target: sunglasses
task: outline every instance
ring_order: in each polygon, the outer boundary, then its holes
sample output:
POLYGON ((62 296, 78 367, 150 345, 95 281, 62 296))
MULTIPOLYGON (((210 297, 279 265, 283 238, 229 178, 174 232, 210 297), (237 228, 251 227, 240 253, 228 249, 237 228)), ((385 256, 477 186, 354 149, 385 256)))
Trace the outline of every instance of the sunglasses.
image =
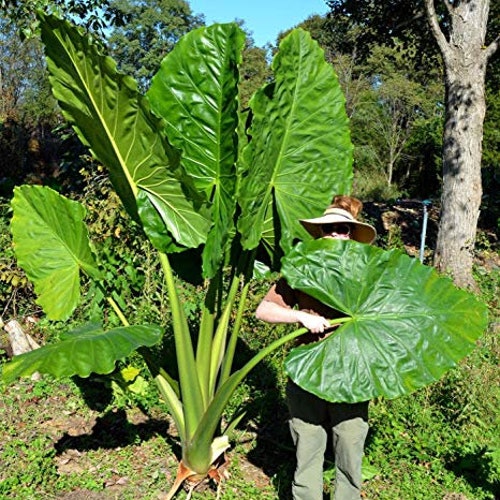
POLYGON ((328 223, 330 224, 325 224, 321 225, 321 227, 323 234, 330 234, 335 233, 339 235, 350 235, 351 233, 351 227, 349 224, 337 223, 328 223))

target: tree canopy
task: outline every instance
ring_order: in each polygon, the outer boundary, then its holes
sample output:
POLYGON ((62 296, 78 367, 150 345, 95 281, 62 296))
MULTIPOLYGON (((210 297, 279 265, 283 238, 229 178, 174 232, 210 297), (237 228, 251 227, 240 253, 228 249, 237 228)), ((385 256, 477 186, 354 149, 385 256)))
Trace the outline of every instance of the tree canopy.
POLYGON ((182 36, 193 29, 204 24, 204 18, 193 14, 187 1, 181 0, 111 0, 110 7, 124 22, 118 26, 113 27, 110 34, 107 38, 113 57, 117 62, 121 71, 134 77, 142 88, 146 88, 166 54, 170 52, 182 36))

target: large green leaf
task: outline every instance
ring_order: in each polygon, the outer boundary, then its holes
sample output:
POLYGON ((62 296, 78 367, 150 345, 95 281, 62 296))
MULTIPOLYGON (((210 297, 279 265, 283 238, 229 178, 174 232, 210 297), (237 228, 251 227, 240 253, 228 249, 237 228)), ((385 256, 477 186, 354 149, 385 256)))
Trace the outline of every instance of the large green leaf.
POLYGON ((65 339, 57 343, 47 345, 24 354, 13 357, 12 361, 4 365, 2 372, 2 382, 9 383, 21 376, 28 376, 36 372, 53 375, 58 378, 74 376, 88 377, 90 373, 107 374, 113 371, 117 360, 124 358, 141 346, 151 346, 155 344, 161 339, 162 333, 161 328, 155 325, 140 325, 116 328, 106 331, 96 325, 90 325, 86 327, 67 334, 65 339))
POLYGON ((472 294, 456 288, 448 278, 441 276, 434 270, 396 250, 386 251, 356 242, 322 239, 299 245, 284 261, 282 271, 290 286, 303 291, 351 318, 323 341, 298 347, 292 350, 286 361, 286 371, 298 385, 328 401, 358 402, 379 396, 392 398, 409 393, 438 379, 474 348, 476 339, 483 333, 487 325, 487 308, 472 294))
POLYGON ((296 29, 282 41, 273 63, 275 81, 252 97, 251 106, 254 116, 249 134, 252 138, 245 150, 243 159, 246 175, 242 183, 240 201, 242 212, 238 226, 242 236, 244 248, 251 249, 257 246, 264 231, 269 235, 266 243, 271 248, 276 248, 279 242, 286 252, 290 247, 294 237, 307 235, 297 220, 321 214, 336 193, 346 193, 350 191, 352 175, 352 148, 344 98, 336 76, 331 66, 325 62, 324 53, 305 31, 296 29))
POLYGON ((177 168, 178 154, 161 135, 162 126, 158 118, 154 117, 150 110, 146 99, 139 94, 134 80, 119 73, 113 60, 101 54, 96 46, 75 27, 52 16, 41 16, 42 39, 45 46, 52 88, 65 116, 72 124, 83 143, 89 146, 95 157, 109 169, 111 179, 128 212, 138 220, 138 203, 141 221, 154 244, 162 250, 170 246, 169 234, 178 243, 187 247, 196 247, 205 241, 209 225, 208 221, 196 211, 190 198, 196 198, 192 192, 186 194, 187 184, 181 181, 181 170, 177 168))
POLYGON ((86 212, 82 205, 63 197, 48 187, 36 186, 22 186, 15 188, 12 202, 13 214, 11 228, 16 256, 19 264, 25 271, 27 276, 34 284, 38 298, 37 302, 41 305, 49 318, 55 320, 66 320, 80 301, 80 269, 93 278, 100 278, 100 273, 90 250, 87 229, 83 221, 86 212))
POLYGON ((212 227, 208 236, 203 256, 205 275, 211 278, 219 267, 223 257, 227 239, 232 228, 236 201, 236 175, 238 111, 238 71, 245 35, 235 23, 214 25, 197 29, 184 36, 164 59, 147 95, 153 108, 166 122, 166 133, 171 143, 182 152, 181 162, 185 171, 192 179, 197 189, 203 193, 205 201, 212 207, 212 227))

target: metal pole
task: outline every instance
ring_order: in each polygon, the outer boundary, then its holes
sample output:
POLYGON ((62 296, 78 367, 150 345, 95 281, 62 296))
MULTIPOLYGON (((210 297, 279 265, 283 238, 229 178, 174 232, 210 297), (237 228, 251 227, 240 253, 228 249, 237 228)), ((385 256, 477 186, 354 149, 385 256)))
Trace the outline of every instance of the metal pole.
POLYGON ((423 208, 423 221, 421 237, 420 254, 420 262, 423 263, 424 259, 424 253, 426 236, 427 226, 427 221, 428 217, 427 206, 431 203, 429 200, 425 200, 422 202, 423 208))

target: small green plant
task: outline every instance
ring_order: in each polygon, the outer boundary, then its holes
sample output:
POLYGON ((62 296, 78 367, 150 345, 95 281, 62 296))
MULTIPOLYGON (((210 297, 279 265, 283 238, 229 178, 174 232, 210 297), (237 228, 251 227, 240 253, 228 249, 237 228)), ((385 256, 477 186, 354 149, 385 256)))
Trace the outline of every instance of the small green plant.
POLYGON ((393 224, 389 229, 386 239, 387 243, 386 244, 388 249, 397 248, 403 251, 404 245, 402 235, 402 230, 399 225, 393 224))
POLYGON ((2 467, 11 471, 17 470, 17 474, 4 478, 0 483, 0 494, 9 494, 15 496, 17 490, 22 489, 23 494, 32 494, 36 492, 39 485, 55 479, 57 475, 55 464, 50 459, 54 457, 55 451, 49 439, 38 437, 28 443, 21 440, 13 440, 6 443, 2 451, 1 456, 2 467), (13 467, 14 463, 19 466, 13 467))

